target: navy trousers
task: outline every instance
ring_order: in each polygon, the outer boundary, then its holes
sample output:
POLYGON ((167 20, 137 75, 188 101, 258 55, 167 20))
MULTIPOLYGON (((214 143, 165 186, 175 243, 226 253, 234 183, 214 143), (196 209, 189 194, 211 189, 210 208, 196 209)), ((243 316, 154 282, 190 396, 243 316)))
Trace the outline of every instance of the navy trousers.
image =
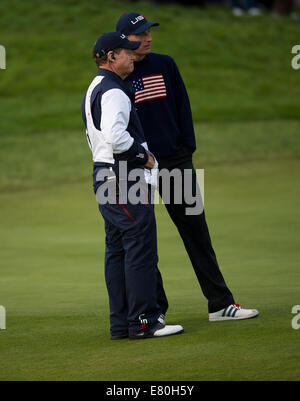
POLYGON ((157 247, 156 224, 152 202, 145 204, 132 204, 128 201, 125 205, 120 203, 117 196, 117 204, 108 203, 103 205, 99 204, 99 209, 105 221, 106 242, 105 253, 105 277, 109 297, 110 313, 110 326, 111 334, 117 336, 130 335, 136 333, 143 321, 147 320, 149 326, 156 323, 158 318, 162 312, 161 308, 157 301, 157 290, 160 277, 157 268, 157 247))
MULTIPOLYGON (((197 277, 200 286, 204 295, 208 301, 208 309, 209 313, 215 312, 233 303, 234 299, 232 294, 228 287, 220 270, 212 244, 206 220, 204 210, 201 214, 195 215, 186 215, 186 208, 193 206, 186 203, 183 198, 181 204, 176 204, 174 200, 176 189, 172 180, 170 191, 171 195, 169 203, 165 205, 168 212, 172 220, 176 226, 181 237, 197 277)), ((160 169, 165 168, 169 170, 176 168, 182 172, 182 177, 184 177, 183 171, 188 168, 192 173, 192 186, 189 190, 196 195, 197 177, 191 158, 185 162, 172 164, 160 161, 160 169)), ((161 288, 159 302, 163 303, 165 299, 161 288)), ((182 188, 181 192, 184 193, 184 187, 185 183, 182 179, 182 188)), ((160 181, 159 191, 162 197, 162 187, 160 181)))

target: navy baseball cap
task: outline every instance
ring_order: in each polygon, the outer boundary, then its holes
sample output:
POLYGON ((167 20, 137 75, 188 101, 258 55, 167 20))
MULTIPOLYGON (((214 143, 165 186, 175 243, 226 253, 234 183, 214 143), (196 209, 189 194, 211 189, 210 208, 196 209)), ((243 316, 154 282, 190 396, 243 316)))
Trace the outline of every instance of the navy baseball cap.
POLYGON ((152 22, 148 22, 144 16, 138 13, 132 12, 128 13, 124 13, 119 19, 116 26, 116 30, 126 35, 134 34, 138 34, 143 32, 153 26, 158 26, 159 24, 160 23, 152 22))
POLYGON ((110 51, 118 48, 122 48, 135 50, 140 46, 141 42, 137 41, 129 41, 123 33, 117 32, 108 32, 110 33, 105 33, 97 39, 93 49, 93 53, 95 57, 99 57, 105 55, 110 51))

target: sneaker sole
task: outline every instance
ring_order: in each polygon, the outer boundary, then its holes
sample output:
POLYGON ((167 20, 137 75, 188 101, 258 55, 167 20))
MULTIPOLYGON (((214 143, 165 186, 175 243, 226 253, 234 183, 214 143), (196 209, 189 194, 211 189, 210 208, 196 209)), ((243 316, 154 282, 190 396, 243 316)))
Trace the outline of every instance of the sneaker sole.
POLYGON ((183 328, 181 329, 177 330, 179 331, 169 333, 167 334, 153 334, 153 337, 156 338, 165 337, 173 335, 175 335, 183 333, 184 329, 183 328))
POLYGON ((214 317, 209 317, 209 321, 211 322, 218 321, 237 320, 244 320, 256 317, 260 314, 258 313, 260 312, 256 311, 252 313, 245 317, 224 317, 220 316, 214 317))
POLYGON ((134 336, 128 338, 131 340, 138 340, 152 338, 161 338, 170 336, 180 334, 184 332, 184 329, 181 330, 173 333, 161 335, 153 335, 155 334, 150 335, 146 335, 134 336))

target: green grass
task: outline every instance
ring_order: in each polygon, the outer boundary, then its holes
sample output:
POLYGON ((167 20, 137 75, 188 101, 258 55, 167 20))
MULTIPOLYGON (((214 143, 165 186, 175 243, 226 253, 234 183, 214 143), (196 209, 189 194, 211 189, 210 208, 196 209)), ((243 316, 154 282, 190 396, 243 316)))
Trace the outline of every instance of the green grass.
POLYGON ((4 118, 0 118, 0 131, 7 134, 37 132, 41 135, 44 131, 82 129, 80 110, 81 99, 89 83, 97 71, 91 56, 91 49, 97 37, 105 31, 114 30, 116 21, 123 12, 137 8, 151 20, 158 21, 162 24, 153 30, 153 51, 169 54, 175 58, 188 88, 195 121, 214 120, 299 118, 300 74, 291 68, 291 49, 299 40, 300 29, 298 22, 285 18, 273 18, 269 13, 259 18, 248 18, 236 19, 226 9, 213 8, 205 11, 197 8, 185 8, 173 5, 156 7, 147 2, 132 3, 124 1, 104 0, 92 0, 85 2, 66 0, 53 0, 46 4, 38 0, 32 0, 21 3, 17 0, 4 1, 4 11, 1 15, 1 24, 3 31, 0 37, 1 44, 6 47, 8 69, 0 71, 0 91, 1 111, 4 118))
POLYGON ((294 185, 300 165, 299 160, 280 163, 263 161, 239 165, 238 169, 232 166, 212 167, 206 173, 206 193, 207 215, 213 240, 226 281, 240 303, 247 306, 256 306, 260 311, 260 316, 253 320, 238 322, 208 323, 207 306, 177 233, 162 206, 157 207, 160 265, 170 303, 168 318, 169 323, 182 323, 186 333, 177 337, 137 342, 126 340, 112 342, 109 338, 108 307, 103 274, 104 243, 102 221, 98 213, 95 201, 86 183, 70 185, 1 195, 0 206, 6 213, 1 219, 1 302, 7 309, 7 330, 1 332, 0 379, 5 380, 254 380, 299 380, 299 333, 291 328, 291 307, 299 302, 299 255, 298 246, 299 224, 294 217, 298 207, 299 187, 294 185))
POLYGON ((291 48, 299 39, 299 23, 286 18, 275 19, 268 15, 258 18, 234 19, 227 10, 216 8, 201 9, 172 6, 155 7, 148 2, 133 3, 124 1, 25 1, 10 0, 1 15, 1 43, 7 50, 7 71, 0 70, 0 273, 0 304, 6 307, 7 329, 0 332, 0 380, 299 380, 299 331, 291 329, 292 306, 299 304, 299 192, 300 72, 291 69, 291 48), (179 236, 162 205, 156 207, 160 265, 170 305, 167 322, 183 324, 185 331, 183 335, 139 342, 109 340, 109 310, 103 270, 104 252, 104 230, 92 189, 90 152, 86 143, 80 112, 81 98, 96 69, 90 56, 92 45, 99 34, 113 29, 119 14, 135 8, 162 24, 153 30, 153 51, 172 54, 180 68, 190 95, 198 147, 194 157, 195 167, 205 169, 205 209, 214 247, 225 279, 239 304, 259 309, 260 317, 249 321, 208 323, 207 306, 179 236))
MULTIPOLYGON (((90 151, 87 145, 84 129, 76 131, 52 131, 41 134, 33 133, 0 136, 0 186, 3 191, 7 191, 43 187, 51 185, 62 185, 67 182, 90 181, 92 169, 90 151)), ((206 168, 210 165, 243 163, 247 161, 262 160, 278 160, 282 161, 292 158, 298 159, 300 155, 300 143, 299 139, 300 121, 295 119, 287 121, 283 120, 259 121, 209 122, 203 122, 195 124, 195 128, 198 150, 194 157, 195 167, 200 168, 206 168)))

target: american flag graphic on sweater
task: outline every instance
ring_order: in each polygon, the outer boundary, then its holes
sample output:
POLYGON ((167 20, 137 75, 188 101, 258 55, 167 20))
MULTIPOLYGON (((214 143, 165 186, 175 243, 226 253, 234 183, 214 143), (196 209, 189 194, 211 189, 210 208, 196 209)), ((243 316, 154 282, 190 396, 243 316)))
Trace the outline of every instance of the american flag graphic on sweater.
POLYGON ((155 74, 153 75, 143 76, 142 78, 138 78, 132 81, 132 85, 135 93, 135 104, 155 99, 162 98, 167 96, 165 82, 162 74, 155 74))

